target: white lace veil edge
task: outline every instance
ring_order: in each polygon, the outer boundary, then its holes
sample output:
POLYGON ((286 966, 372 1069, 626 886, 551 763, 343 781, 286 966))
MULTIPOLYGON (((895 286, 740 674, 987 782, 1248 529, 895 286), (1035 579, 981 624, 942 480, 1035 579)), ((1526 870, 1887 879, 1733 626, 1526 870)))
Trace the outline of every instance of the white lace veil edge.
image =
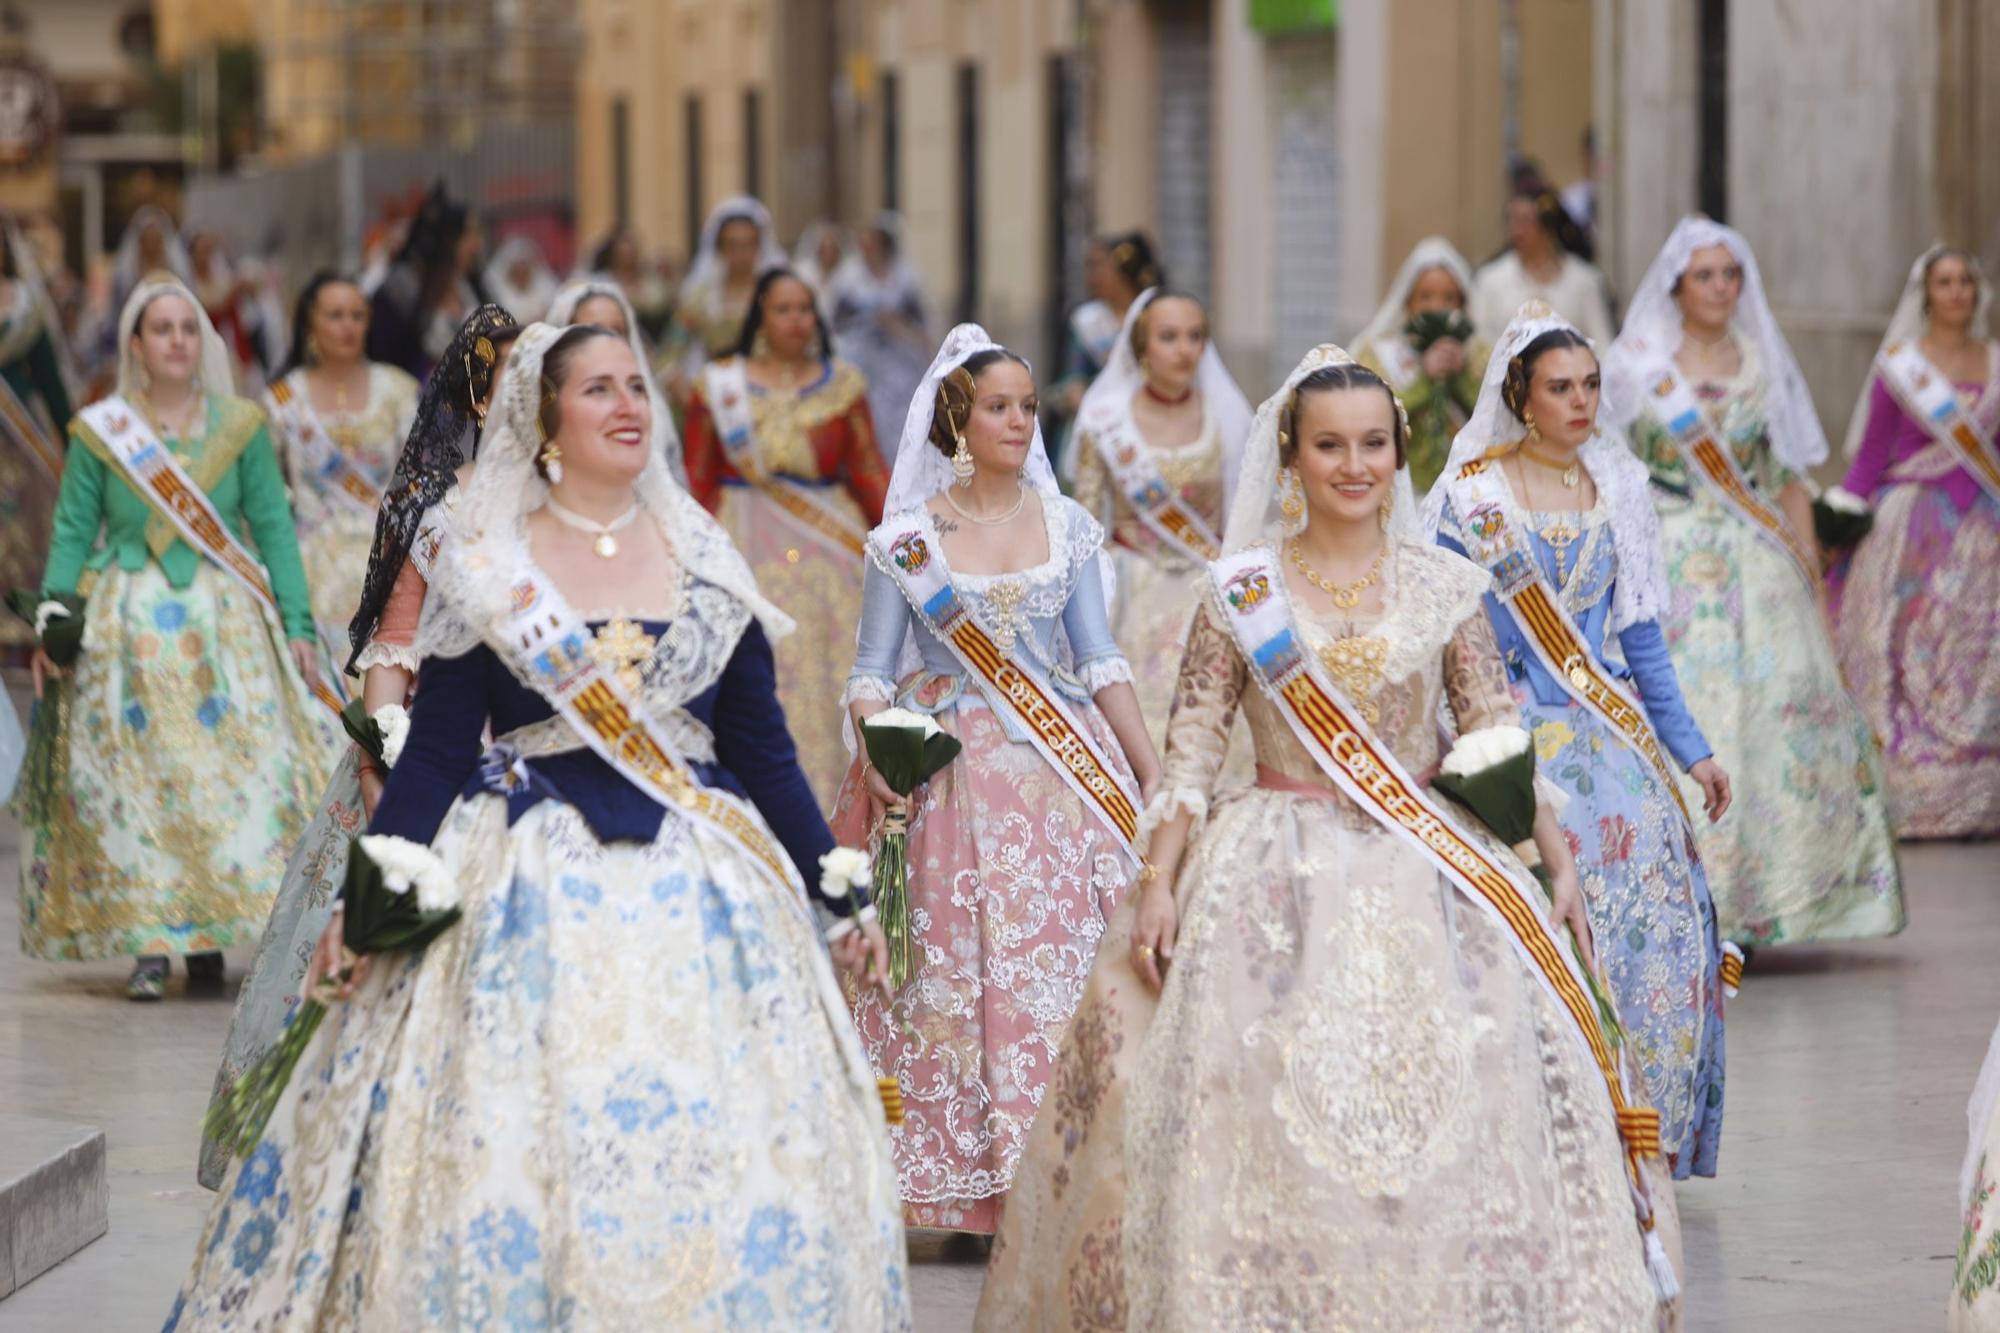
POLYGON ((196 367, 202 392, 212 395, 235 395, 234 361, 198 297, 187 283, 171 273, 158 272, 148 275, 134 287, 120 312, 118 327, 118 362, 116 392, 126 398, 142 393, 139 358, 132 345, 141 314, 150 303, 164 295, 179 295, 193 308, 200 331, 200 348, 196 367))
POLYGON ((1753 344, 1763 375, 1766 422, 1773 453, 1786 468, 1803 474, 1827 459, 1829 447, 1806 381, 1768 303, 1753 250, 1740 232, 1701 216, 1686 216, 1677 224, 1636 288, 1621 333, 1603 358, 1606 409, 1616 411, 1610 422, 1623 432, 1646 406, 1648 384, 1671 363, 1684 334, 1673 289, 1697 249, 1725 245, 1743 269, 1743 282, 1733 327, 1753 344))
POLYGON ((1989 338, 1989 322, 1994 290, 1976 255, 1966 248, 1934 243, 1913 262, 1900 297, 1864 380, 1849 422, 1844 441, 1844 455, 1850 459, 1858 453, 1866 430, 1871 396, 1880 357, 1890 346, 1923 338, 1930 325, 1925 309, 1926 282, 1931 264, 1945 254, 1962 255, 1967 261, 1979 292, 1969 336, 1980 341, 1989 338))
MULTIPOLYGON (((515 343, 494 402, 474 472, 453 510, 451 531, 436 566, 419 633, 417 647, 421 656, 458 657, 483 639, 482 629, 508 610, 513 569, 528 559, 525 516, 544 505, 550 490, 534 465, 541 441, 538 427, 544 359, 564 330, 538 322, 525 329, 515 343)), ((651 451, 635 485, 636 499, 668 539, 681 566, 697 577, 732 594, 745 604, 774 642, 791 631, 794 622, 760 594, 748 565, 715 519, 672 480, 658 451, 651 451)))
MULTIPOLYGON (((1207 341, 1196 371, 1195 384, 1216 427, 1221 444, 1225 514, 1233 493, 1254 412, 1242 390, 1225 367, 1212 339, 1207 341)), ((1105 414, 1126 412, 1145 380, 1133 339, 1142 313, 1161 292, 1160 288, 1148 288, 1132 302, 1106 365, 1087 390, 1079 407, 1077 420, 1085 425, 1105 414)), ((1059 464, 1064 482, 1075 484, 1078 448, 1067 448, 1059 464)))
POLYGON ((1349 344, 1359 353, 1365 353, 1383 338, 1400 332, 1408 322, 1407 304, 1411 290, 1422 275, 1434 269, 1445 269, 1459 286, 1462 298, 1461 309, 1469 311, 1473 279, 1470 264, 1451 242, 1442 236, 1432 235, 1419 240, 1392 280, 1380 305, 1349 344))
MULTIPOLYGON (((1358 364, 1345 350, 1335 344, 1322 344, 1310 350, 1277 390, 1258 407, 1247 437, 1224 531, 1224 548, 1230 552, 1266 541, 1278 542, 1290 533, 1280 509, 1278 480, 1280 469, 1279 431, 1300 383, 1316 371, 1332 366, 1358 364)), ((1393 541, 1416 541, 1420 536, 1414 493, 1406 462, 1397 472, 1392 484, 1389 535, 1393 541)))
MULTIPOLYGON (((953 484, 949 458, 929 442, 938 387, 944 378, 980 352, 1009 350, 992 340, 982 326, 966 322, 949 331, 911 400, 902 429, 884 509, 885 514, 896 514, 918 507, 953 484)), ((1037 421, 1023 476, 1023 483, 1047 494, 1060 494, 1037 421)))
POLYGON ((557 327, 565 327, 575 322, 575 312, 587 300, 601 297, 616 302, 622 311, 626 329, 626 340, 646 379, 653 417, 652 434, 655 451, 664 458, 677 485, 686 486, 684 448, 676 429, 672 414, 652 368, 652 359, 633 306, 618 283, 606 277, 593 276, 566 283, 556 294, 547 313, 546 322, 557 327))
POLYGON ((704 299, 721 276, 723 265, 718 249, 719 233, 727 221, 747 217, 759 231, 758 272, 788 265, 788 256, 778 240, 770 213, 761 201, 747 193, 726 197, 712 209, 704 222, 693 259, 681 286, 679 299, 684 302, 704 299))
MULTIPOLYGON (((1580 449, 1579 458, 1599 493, 1599 502, 1610 518, 1619 568, 1614 589, 1613 624, 1617 630, 1660 616, 1669 605, 1663 550, 1646 467, 1632 454, 1619 427, 1611 424, 1612 406, 1608 389, 1599 406, 1597 433, 1580 449)), ((1526 436, 1526 423, 1505 403, 1502 391, 1509 363, 1536 339, 1558 329, 1584 337, 1578 329, 1538 299, 1522 305, 1500 338, 1486 368, 1474 412, 1454 438, 1446 466, 1424 500, 1421 529, 1429 540, 1436 541, 1453 479, 1463 465, 1526 436)), ((1585 338, 1594 355, 1603 355, 1585 338)))

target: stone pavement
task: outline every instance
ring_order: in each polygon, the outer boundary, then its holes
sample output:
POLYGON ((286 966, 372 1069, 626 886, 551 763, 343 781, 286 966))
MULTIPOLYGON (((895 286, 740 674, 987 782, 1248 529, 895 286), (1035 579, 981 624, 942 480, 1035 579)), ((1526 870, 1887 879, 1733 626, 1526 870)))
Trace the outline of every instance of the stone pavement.
MULTIPOLYGON (((1914 925, 1896 940, 1826 949, 1807 948, 1761 953, 1730 1015, 1728 1109, 1720 1179, 1683 1185, 1679 1193, 1689 1268, 1689 1329, 1838 1333, 1939 1327, 1958 1234, 1954 1184, 1966 1137, 1964 1106, 2000 1009, 2000 845, 1942 844, 1905 848, 1914 925)), ((142 1007, 122 999, 126 963, 42 964, 19 956, 13 822, 0 820, 0 1118, 23 1114, 99 1126, 107 1136, 110 1177, 109 1233, 0 1303, 0 1331, 115 1331, 157 1328, 186 1269, 210 1197, 193 1182, 198 1125, 246 955, 230 956, 230 992, 187 996, 179 965, 166 1002, 142 1007)), ((917 1327, 927 1333, 968 1329, 981 1278, 978 1266, 945 1262, 928 1242, 914 1248, 917 1327)))

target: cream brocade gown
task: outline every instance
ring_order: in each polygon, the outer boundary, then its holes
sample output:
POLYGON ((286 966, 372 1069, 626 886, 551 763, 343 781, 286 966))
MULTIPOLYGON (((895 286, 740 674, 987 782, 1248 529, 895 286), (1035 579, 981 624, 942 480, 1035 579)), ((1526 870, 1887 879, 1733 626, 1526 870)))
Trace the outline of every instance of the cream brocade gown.
MULTIPOLYGON (((1177 883, 1181 928, 1165 991, 1156 1001, 1128 962, 1137 894, 1114 914, 1017 1174, 978 1313, 981 1330, 1300 1328, 1652 1329, 1659 1314, 1609 1103, 1587 1049, 1495 925, 1389 831, 1338 795, 1250 677, 1218 610, 1205 599, 1191 633, 1166 759, 1166 799, 1203 812, 1240 703, 1261 765, 1314 794, 1261 787, 1219 798, 1192 841, 1177 883)), ((1486 573, 1448 552, 1404 544, 1394 559, 1389 612, 1342 643, 1345 663, 1381 662, 1332 672, 1413 773, 1436 762, 1438 705, 1447 698, 1460 729, 1519 723, 1481 603, 1486 573)), ((1655 1207, 1669 1254, 1679 1249, 1670 1184, 1653 1169, 1655 1207)), ((1307 623, 1307 643, 1324 658, 1335 634, 1307 623)))

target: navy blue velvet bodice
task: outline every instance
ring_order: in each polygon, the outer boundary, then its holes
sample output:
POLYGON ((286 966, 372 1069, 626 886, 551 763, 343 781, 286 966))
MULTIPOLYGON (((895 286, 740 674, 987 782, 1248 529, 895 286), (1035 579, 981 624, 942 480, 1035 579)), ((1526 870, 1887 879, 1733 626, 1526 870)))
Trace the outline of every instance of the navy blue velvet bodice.
MULTIPOLYGON (((369 831, 430 845, 455 798, 489 790, 481 774, 482 732, 489 720, 496 737, 554 716, 544 697, 522 684, 492 650, 483 643, 459 657, 423 661, 406 744, 390 776, 369 831)), ((718 678, 681 705, 714 735, 716 762, 690 762, 698 782, 750 800, 810 884, 815 881, 819 859, 835 842, 801 770, 776 692, 772 649, 755 622, 746 627, 718 678)), ((575 808, 601 841, 650 841, 658 834, 664 807, 591 751, 581 749, 525 760, 532 778, 526 790, 510 798, 509 823, 543 800, 556 799, 575 808)), ((642 627, 657 638, 665 633, 666 622, 646 621, 642 627)))

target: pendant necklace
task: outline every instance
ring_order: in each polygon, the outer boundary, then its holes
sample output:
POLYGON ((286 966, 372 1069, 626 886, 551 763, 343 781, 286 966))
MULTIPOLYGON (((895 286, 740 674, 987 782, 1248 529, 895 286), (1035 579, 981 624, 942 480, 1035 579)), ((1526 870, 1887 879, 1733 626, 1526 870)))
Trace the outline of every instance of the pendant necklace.
POLYGON ((969 522, 984 526, 997 526, 1008 522, 1021 512, 1025 503, 1027 487, 1021 486, 1015 502, 1004 512, 992 517, 987 517, 970 512, 960 502, 949 486, 943 493, 950 507, 969 522))
POLYGON ((1288 543, 1293 564, 1308 582, 1329 595, 1335 606, 1343 610, 1351 610, 1358 606, 1363 593, 1378 581, 1383 571, 1387 553, 1386 543, 1378 553, 1368 570, 1359 580, 1343 585, 1333 583, 1308 565, 1296 543, 1288 543))
POLYGON ((550 496, 545 501, 546 510, 562 524, 575 530, 595 534, 593 549, 598 558, 611 559, 620 549, 614 534, 631 524, 637 517, 639 506, 635 503, 622 514, 607 523, 600 523, 566 508, 550 496))
MULTIPOLYGON (((1555 584, 1560 590, 1565 584, 1569 549, 1582 535, 1581 530, 1569 521, 1568 513, 1552 510, 1552 521, 1537 529, 1538 534, 1549 544, 1555 556, 1556 566, 1555 584)), ((1523 468, 1520 472, 1522 503, 1533 512, 1532 497, 1526 472, 1523 468)), ((1542 459, 1536 459, 1546 465, 1555 466, 1542 459)))
POLYGON ((1567 489, 1575 489, 1579 484, 1581 478, 1580 459, 1574 455, 1566 462, 1546 456, 1524 440, 1520 450, 1525 456, 1550 469, 1559 472, 1562 485, 1567 489))

